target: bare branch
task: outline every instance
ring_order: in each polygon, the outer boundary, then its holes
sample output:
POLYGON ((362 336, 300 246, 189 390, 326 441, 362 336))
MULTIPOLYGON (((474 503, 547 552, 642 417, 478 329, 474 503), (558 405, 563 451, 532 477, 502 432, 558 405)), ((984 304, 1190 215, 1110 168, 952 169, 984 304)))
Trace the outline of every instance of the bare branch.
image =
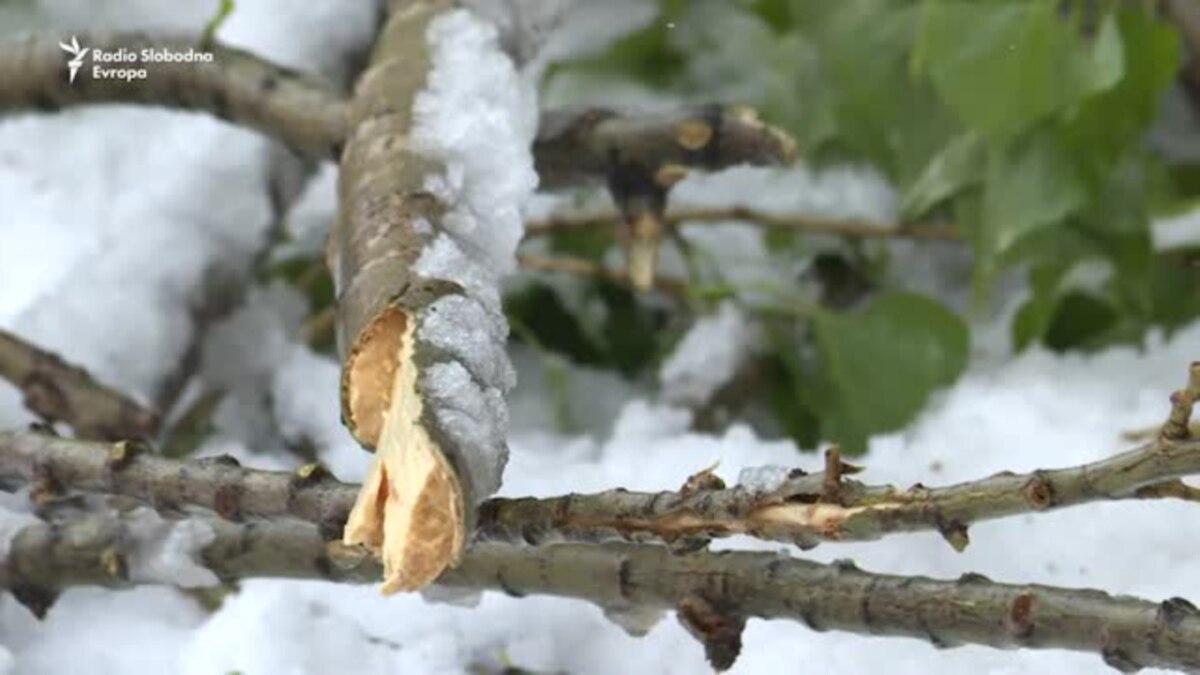
MULTIPOLYGON (((643 493, 620 490, 546 498, 492 498, 480 507, 474 539, 537 543, 560 541, 661 540, 684 545, 738 533, 810 547, 824 541, 865 541, 898 532, 939 531, 957 549, 967 544, 967 526, 979 521, 1110 500, 1146 498, 1190 498, 1190 493, 1170 488, 1170 481, 1200 472, 1200 439, 1172 440, 1164 438, 1107 459, 1075 467, 1034 471, 1026 474, 1002 473, 983 479, 940 488, 873 486, 839 476, 836 502, 830 501, 831 485, 824 472, 805 475, 797 470, 775 490, 760 492, 741 486, 725 489, 710 485, 679 492, 643 493)), ((360 487, 336 481, 316 465, 306 465, 296 474, 246 469, 226 460, 182 462, 137 452, 138 445, 83 442, 26 432, 0 432, 0 479, 43 480, 67 488, 127 495, 157 505, 195 505, 209 508, 227 518, 292 516, 318 524, 329 539, 338 537, 360 487)))
POLYGON ((49 422, 63 422, 71 426, 79 438, 111 440, 126 438, 149 438, 156 430, 160 420, 155 413, 120 393, 95 381, 84 368, 68 363, 57 355, 39 348, 9 332, 0 329, 0 378, 7 380, 23 392, 26 408, 49 422))
POLYGON ((544 114, 534 150, 542 188, 554 189, 590 180, 608 180, 613 173, 635 168, 655 177, 663 167, 678 166, 712 170, 742 164, 772 165, 792 162, 796 153, 794 141, 782 131, 761 122, 750 108, 709 105, 681 111, 632 115, 622 115, 612 110, 596 108, 576 111, 554 111, 544 114))
MULTIPOLYGON (((274 137, 300 154, 319 159, 338 159, 350 133, 349 102, 332 86, 249 53, 218 43, 201 45, 198 38, 174 35, 120 32, 86 32, 77 36, 82 47, 110 52, 162 49, 207 51, 214 54, 213 62, 155 62, 144 80, 95 79, 87 66, 80 71, 74 83, 68 81, 67 57, 58 45, 61 35, 32 35, 0 44, 0 111, 31 110, 50 112, 79 105, 102 103, 144 104, 207 112, 218 118, 252 128, 274 137)), ((543 187, 558 188, 589 180, 606 180, 619 166, 642 165, 653 173, 669 165, 714 169, 740 164, 776 164, 791 161, 795 153, 794 143, 784 132, 759 122, 750 108, 711 105, 667 113, 625 114, 605 108, 547 112, 534 150, 543 187)))
POLYGON ((65 56, 59 45, 59 36, 33 35, 0 45, 0 111, 28 109, 51 111, 82 104, 101 103, 145 104, 208 112, 218 118, 252 128, 275 137, 300 154, 323 159, 337 159, 346 133, 345 106, 337 92, 302 74, 281 67, 243 51, 218 44, 201 46, 195 38, 135 33, 79 33, 80 45, 91 50, 139 52, 144 49, 159 49, 209 51, 214 55, 211 62, 155 62, 144 79, 96 79, 88 66, 80 70, 73 84, 69 82, 65 56))
MULTIPOLYGON (((946 225, 914 223, 895 226, 851 219, 827 218, 802 214, 778 213, 737 206, 731 207, 681 207, 670 208, 664 215, 664 224, 675 227, 683 223, 714 223, 728 221, 742 221, 773 228, 797 230, 817 234, 829 234, 860 238, 900 238, 942 240, 959 240, 959 234, 954 227, 946 225)), ((525 223, 527 237, 543 236, 561 230, 582 227, 597 227, 612 226, 621 220, 621 215, 612 211, 562 213, 525 223)))
MULTIPOLYGON (((691 631, 703 640, 713 664, 730 665, 740 645, 740 636, 746 617, 799 620, 813 629, 919 638, 941 647, 975 644, 1004 648, 1059 648, 1097 653, 1111 666, 1124 671, 1151 666, 1200 672, 1200 611, 1184 599, 1174 598, 1157 603, 1091 590, 1000 584, 971 573, 955 581, 876 574, 859 570, 849 561, 825 565, 773 553, 728 551, 673 555, 665 547, 646 545, 564 545, 537 547, 485 544, 471 547, 460 564, 437 579, 440 585, 502 591, 511 595, 542 594, 583 599, 607 608, 675 608, 691 631)), ((15 536, 8 558, 0 567, 0 588, 7 587, 26 603, 50 604, 59 588, 79 584, 125 587, 131 585, 126 555, 138 536, 111 514, 65 523, 28 525, 15 536)), ((206 518, 216 537, 201 553, 202 563, 224 581, 254 577, 288 577, 363 582, 379 578, 378 562, 359 551, 326 541, 307 523, 237 524, 206 518)))
MULTIPOLYGON (((550 257, 526 253, 517 255, 518 261, 522 268, 532 271, 558 272, 599 279, 637 288, 628 271, 615 269, 581 258, 559 255, 550 257)), ((651 287, 663 293, 676 297, 685 297, 689 291, 687 281, 677 278, 654 275, 651 280, 651 287)))

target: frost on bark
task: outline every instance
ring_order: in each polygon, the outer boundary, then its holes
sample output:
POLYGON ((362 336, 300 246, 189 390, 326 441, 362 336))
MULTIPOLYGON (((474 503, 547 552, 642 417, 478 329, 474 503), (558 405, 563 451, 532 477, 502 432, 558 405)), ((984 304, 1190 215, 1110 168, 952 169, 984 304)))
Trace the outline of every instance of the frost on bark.
POLYGON ((507 331, 495 282, 513 267, 513 255, 520 238, 519 198, 536 184, 529 149, 537 114, 523 112, 516 72, 498 48, 493 29, 444 0, 431 2, 395 2, 350 108, 350 126, 339 185, 341 213, 327 253, 338 291, 338 341, 344 358, 341 394, 343 420, 360 443, 376 455, 345 528, 344 543, 364 545, 382 556, 385 593, 422 588, 459 560, 476 505, 498 489, 507 454, 505 394, 516 380, 504 350, 507 331))

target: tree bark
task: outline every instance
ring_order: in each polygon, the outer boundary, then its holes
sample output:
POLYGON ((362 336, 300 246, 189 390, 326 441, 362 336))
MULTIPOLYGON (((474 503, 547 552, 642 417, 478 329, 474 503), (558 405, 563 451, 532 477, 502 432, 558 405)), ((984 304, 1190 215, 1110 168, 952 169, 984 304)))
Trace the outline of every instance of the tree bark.
MULTIPOLYGON (((733 551, 677 555, 662 546, 613 544, 534 547, 484 543, 471 548, 459 566, 440 575, 438 585, 502 591, 510 595, 544 594, 587 600, 611 611, 639 609, 678 610, 680 619, 700 638, 715 666, 728 668, 739 649, 746 617, 799 620, 812 629, 923 639, 938 647, 977 644, 1003 648, 1059 648, 1097 653, 1111 666, 1126 672, 1150 666, 1200 672, 1200 610, 1179 597, 1156 603, 1092 590, 1001 584, 971 573, 954 581, 876 574, 857 569, 852 563, 821 564, 772 553, 733 551)), ((0 588, 8 588, 33 609, 47 610, 59 589, 81 584, 118 588, 132 586, 127 555, 137 536, 116 516, 95 514, 74 522, 28 525, 15 535, 8 558, 0 563, 0 588)), ((323 541, 312 525, 293 522, 237 524, 209 518, 203 521, 216 535, 200 552, 200 562, 223 581, 257 577, 321 579, 343 582, 365 582, 378 578, 378 562, 354 549, 323 541)))

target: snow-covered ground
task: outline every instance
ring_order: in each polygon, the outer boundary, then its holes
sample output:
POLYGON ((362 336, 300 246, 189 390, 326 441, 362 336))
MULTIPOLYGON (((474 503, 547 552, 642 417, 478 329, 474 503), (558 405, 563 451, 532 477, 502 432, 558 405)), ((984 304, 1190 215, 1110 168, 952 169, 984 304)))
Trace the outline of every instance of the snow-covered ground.
MULTIPOLYGON (((0 325, 87 367, 100 379, 145 400, 179 360, 191 330, 187 304, 209 268, 245 264, 265 238, 270 217, 266 188, 272 156, 264 139, 199 116, 124 108, 73 111, 51 117, 23 116, 0 123, 0 325)), ((256 579, 210 614, 194 598, 171 588, 145 587, 126 592, 70 589, 40 623, 9 596, 0 594, 0 675, 11 673, 430 673, 495 672, 508 665, 545 673, 708 673, 701 647, 669 616, 643 638, 632 638, 590 604, 563 599, 485 594, 475 608, 430 603, 418 595, 384 598, 374 588, 256 579)), ((1142 353, 1119 348, 1092 356, 1056 356, 1035 350, 1010 361, 980 360, 956 386, 938 396, 906 432, 874 439, 864 462, 869 482, 941 484, 1011 470, 1066 466, 1121 451, 1120 432, 1162 422, 1169 391, 1183 383, 1186 365, 1200 357, 1200 323, 1142 353)), ((870 544, 826 545, 804 555, 823 560, 852 557, 866 570, 952 577, 971 570, 1001 581, 1096 587, 1155 600, 1176 596, 1200 599, 1200 520, 1196 504, 1164 502, 1099 505, 976 525, 967 551, 957 554, 937 535, 904 536, 870 544)), ((571 370, 566 403, 598 432, 566 437, 549 431, 552 392, 544 390, 538 358, 516 353, 519 382, 512 399, 511 455, 502 495, 544 495, 618 487, 649 490, 678 487, 688 475, 719 460, 718 473, 732 483, 744 468, 768 465, 819 467, 819 458, 736 426, 717 436, 689 433, 689 414, 610 376, 571 370)), ((297 461, 278 447, 278 437, 308 436, 340 479, 359 480, 369 461, 338 422, 337 363, 304 347, 298 330, 300 298, 277 286, 252 292, 246 307, 209 336, 204 378, 235 393, 216 418, 220 433, 202 450, 237 454, 248 465, 277 468, 297 461)), ((1108 673, 1097 655, 1051 651, 1001 651, 972 647, 940 651, 914 640, 812 632, 796 622, 750 620, 736 672, 872 673, 1108 673)), ((370 3, 242 2, 222 32, 225 38, 287 63, 327 73, 371 28, 370 3)), ((56 1, 44 18, 49 26, 194 26, 208 17, 208 3, 94 3, 56 1)), ((866 216, 889 212, 892 197, 868 174, 852 190, 840 174, 806 180, 807 197, 790 196, 786 208, 866 216)), ((333 216, 333 170, 325 169, 287 220, 295 233, 319 232, 333 216)), ((30 422, 13 389, 0 385, 0 429, 30 422)), ((688 383, 687 364, 705 362, 702 345, 669 371, 687 394, 710 383, 688 383)), ((737 539, 721 546, 765 547, 737 539)))

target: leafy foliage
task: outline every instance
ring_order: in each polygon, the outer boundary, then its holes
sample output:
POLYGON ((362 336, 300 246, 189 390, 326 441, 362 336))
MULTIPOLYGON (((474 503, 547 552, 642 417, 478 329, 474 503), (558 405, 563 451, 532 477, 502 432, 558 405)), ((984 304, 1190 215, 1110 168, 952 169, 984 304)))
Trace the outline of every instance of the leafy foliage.
MULTIPOLYGON (((1019 350, 1038 343, 1055 350, 1092 350, 1119 343, 1140 344, 1150 328, 1172 330, 1200 315, 1200 277, 1153 247, 1150 223, 1157 210, 1197 204, 1200 171, 1188 166, 1167 166, 1145 146, 1161 95, 1177 76, 1181 51, 1177 32, 1146 2, 1060 2, 1053 0, 841 0, 742 0, 735 2, 661 2, 660 18, 591 57, 553 67, 554 78, 566 73, 622 77, 657 91, 691 99, 734 94, 795 135, 811 164, 850 160, 870 163, 890 179, 899 192, 903 219, 953 222, 974 254, 973 287, 982 302, 999 273, 1016 268, 1029 275, 1029 295, 1011 323, 1012 337, 1019 350)), ((928 298, 884 290, 862 307, 841 311, 813 305, 787 318, 764 317, 770 342, 764 398, 785 431, 806 447, 831 438, 851 451, 863 449, 867 436, 906 424, 935 389, 952 381, 965 365, 968 341, 963 321, 928 298)), ((810 255, 787 234, 776 233, 767 240, 773 254, 810 255)), ((596 260, 609 243, 558 242, 596 260)))

